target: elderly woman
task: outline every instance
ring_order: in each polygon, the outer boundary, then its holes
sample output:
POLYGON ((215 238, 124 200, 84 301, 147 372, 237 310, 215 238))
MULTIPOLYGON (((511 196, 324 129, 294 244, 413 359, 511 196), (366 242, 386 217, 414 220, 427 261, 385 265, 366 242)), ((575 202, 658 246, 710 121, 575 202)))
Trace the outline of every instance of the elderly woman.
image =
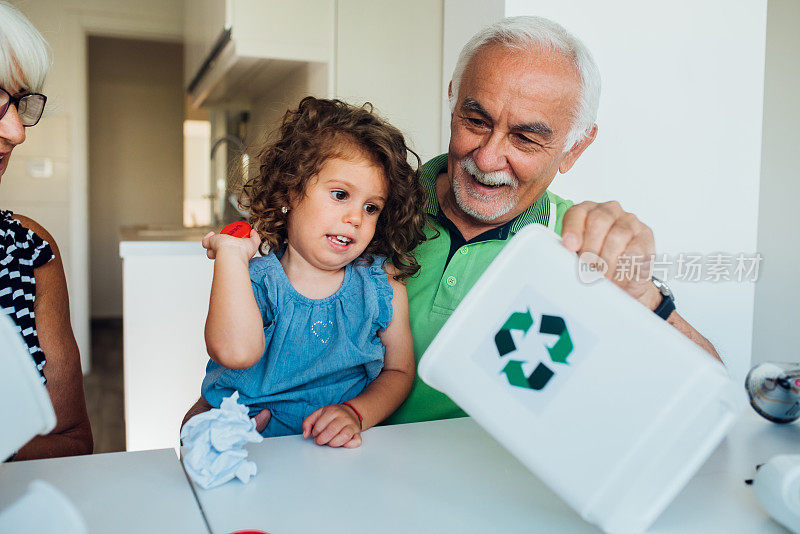
MULTIPOLYGON (((16 460, 87 454, 93 451, 92 435, 84 398, 79 353, 71 327, 67 289, 61 257, 53 237, 34 220, 0 209, 0 310, 11 317, 25 341, 50 396, 57 418, 56 426, 50 434, 33 438, 12 457, 16 460)), ((40 93, 50 62, 49 47, 41 35, 19 11, 4 1, 0 1, 0 181, 9 165, 13 149, 25 141, 27 128, 35 126, 41 117, 47 98, 40 93)))

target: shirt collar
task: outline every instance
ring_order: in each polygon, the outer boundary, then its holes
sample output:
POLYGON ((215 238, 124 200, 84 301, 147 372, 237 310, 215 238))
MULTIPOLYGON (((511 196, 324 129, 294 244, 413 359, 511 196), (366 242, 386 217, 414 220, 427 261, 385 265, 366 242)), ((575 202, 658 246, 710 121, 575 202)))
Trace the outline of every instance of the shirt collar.
MULTIPOLYGON (((439 174, 447 171, 448 155, 446 153, 433 158, 422 166, 420 180, 428 195, 428 199, 425 208, 426 213, 434 217, 439 217, 440 207, 436 193, 436 180, 439 174)), ((510 235, 513 235, 528 224, 537 223, 547 226, 549 220, 551 205, 546 191, 540 198, 510 222, 510 235)))

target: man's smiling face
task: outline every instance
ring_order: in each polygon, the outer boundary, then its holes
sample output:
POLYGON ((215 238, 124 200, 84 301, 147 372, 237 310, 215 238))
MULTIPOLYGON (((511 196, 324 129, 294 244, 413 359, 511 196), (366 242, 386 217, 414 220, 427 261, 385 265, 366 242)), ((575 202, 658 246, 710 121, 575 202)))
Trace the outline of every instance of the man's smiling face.
POLYGON ((451 120, 451 136, 448 161, 449 190, 444 205, 449 206, 456 218, 462 218, 473 224, 498 225, 511 220, 530 206, 544 193, 558 171, 566 172, 591 140, 585 141, 564 153, 565 139, 572 123, 572 116, 578 104, 580 81, 577 71, 570 59, 560 54, 536 49, 524 51, 495 44, 483 47, 471 60, 463 74, 451 120))

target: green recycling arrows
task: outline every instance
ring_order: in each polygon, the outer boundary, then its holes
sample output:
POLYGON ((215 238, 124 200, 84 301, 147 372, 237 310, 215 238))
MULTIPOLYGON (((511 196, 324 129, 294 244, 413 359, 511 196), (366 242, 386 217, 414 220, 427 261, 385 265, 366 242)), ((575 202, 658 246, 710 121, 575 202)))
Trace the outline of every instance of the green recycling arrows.
MULTIPOLYGON (((541 361, 531 374, 526 377, 522 368, 524 362, 519 360, 509 360, 501 372, 512 386, 536 390, 542 390, 556 373, 541 361)), ((542 315, 539 333, 550 334, 560 336, 552 347, 546 347, 552 361, 558 363, 568 365, 567 359, 574 349, 572 341, 564 319, 560 316, 548 315, 542 315)), ((511 330, 518 330, 526 334, 533 324, 533 319, 529 309, 524 312, 513 312, 495 336, 495 342, 500 358, 516 350, 516 346, 511 335, 511 330)))
POLYGON ((555 373, 544 364, 540 362, 530 376, 525 377, 522 367, 523 362, 516 360, 510 360, 501 372, 506 374, 509 384, 518 387, 540 390, 544 388, 550 379, 555 373))
POLYGON ((509 383, 514 386, 528 388, 529 385, 523 371, 522 366, 524 362, 516 360, 510 360, 501 372, 505 374, 509 383))
POLYGON ((511 330, 521 330, 525 335, 533 324, 533 320, 529 308, 525 313, 517 312, 513 313, 507 320, 502 327, 497 333, 495 337, 495 343, 501 357, 517 349, 511 335, 511 330))
POLYGON ((543 315, 541 324, 539 330, 540 333, 554 334, 560 337, 553 346, 547 348, 552 361, 567 364, 567 358, 574 348, 564 320, 560 316, 543 315))

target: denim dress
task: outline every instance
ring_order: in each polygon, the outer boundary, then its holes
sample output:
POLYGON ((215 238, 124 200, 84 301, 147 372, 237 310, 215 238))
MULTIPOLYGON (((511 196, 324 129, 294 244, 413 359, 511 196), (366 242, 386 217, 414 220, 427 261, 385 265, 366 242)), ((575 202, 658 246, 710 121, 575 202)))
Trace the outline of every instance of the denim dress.
POLYGON ((262 435, 268 437, 302 433, 302 421, 319 407, 349 400, 358 395, 382 370, 384 358, 384 346, 376 334, 388 326, 392 317, 391 301, 393 294, 384 265, 385 259, 377 256, 370 266, 357 261, 346 266, 343 282, 335 293, 323 299, 310 299, 297 292, 290 283, 276 254, 272 252, 265 256, 252 259, 248 265, 253 290, 262 318, 266 344, 265 352, 255 366, 242 370, 231 370, 209 359, 201 391, 203 396, 213 407, 219 407, 223 398, 238 390, 241 403, 248 405, 251 418, 265 407, 270 409, 272 417, 262 435))

